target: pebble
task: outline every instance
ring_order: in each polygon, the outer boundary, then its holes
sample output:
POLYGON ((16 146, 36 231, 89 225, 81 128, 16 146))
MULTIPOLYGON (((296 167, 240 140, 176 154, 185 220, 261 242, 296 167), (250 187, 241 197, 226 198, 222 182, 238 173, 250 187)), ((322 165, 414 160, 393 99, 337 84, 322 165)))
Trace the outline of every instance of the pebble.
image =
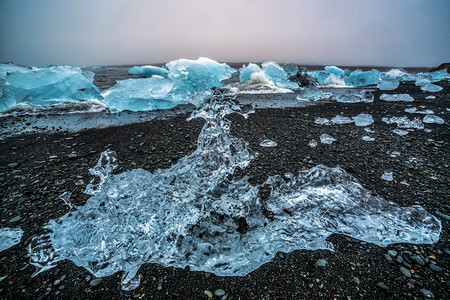
POLYGON ((393 260, 391 256, 387 254, 384 254, 385 259, 390 262, 394 261, 393 260))
POLYGON ((94 287, 99 285, 102 281, 102 278, 96 278, 94 279, 90 282, 90 286, 94 287))
POLYGON ((388 288, 384 282, 378 282, 376 285, 381 288, 385 290, 388 290, 388 288))
POLYGON ((353 277, 353 281, 357 284, 358 284, 359 286, 360 282, 359 278, 355 277, 353 277))
POLYGON ((389 250, 388 253, 391 257, 393 257, 397 256, 397 252, 394 250, 389 250))
POLYGON ((69 160, 70 159, 74 159, 78 157, 77 154, 71 153, 68 155, 69 160))
POLYGON ((403 257, 399 255, 398 255, 396 259, 397 262, 399 263, 403 263, 403 257))
POLYGON ((20 164, 16 163, 11 163, 6 166, 9 168, 14 168, 18 166, 20 164))
POLYGON ((400 272, 405 276, 409 278, 411 278, 411 272, 407 269, 403 267, 400 267, 400 272))
POLYGON ((221 297, 225 295, 226 294, 224 290, 222 289, 217 289, 216 291, 215 289, 214 295, 218 297, 221 297))
POLYGON ((320 259, 316 261, 315 265, 321 267, 323 267, 327 265, 329 263, 324 259, 320 259))
POLYGON ((209 290, 205 290, 204 293, 205 294, 209 297, 207 298, 212 298, 213 296, 213 295, 209 290))
POLYGON ((54 281, 54 285, 56 286, 60 284, 62 282, 58 279, 54 281))
POLYGON ((434 264, 430 264, 429 267, 430 269, 436 272, 441 272, 442 270, 442 268, 434 264))
POLYGON ((420 291, 426 299, 433 299, 435 298, 434 294, 430 291, 426 289, 422 288, 421 290, 420 288, 420 291))
POLYGON ((52 156, 50 156, 49 159, 56 159, 59 157, 55 155, 52 156))
POLYGON ((411 256, 411 260, 412 259, 418 264, 422 266, 426 265, 425 264, 425 263, 421 257, 417 255, 413 256, 411 256))
POLYGON ((21 220, 21 217, 19 216, 17 216, 11 219, 10 220, 9 222, 12 223, 17 222, 21 220))

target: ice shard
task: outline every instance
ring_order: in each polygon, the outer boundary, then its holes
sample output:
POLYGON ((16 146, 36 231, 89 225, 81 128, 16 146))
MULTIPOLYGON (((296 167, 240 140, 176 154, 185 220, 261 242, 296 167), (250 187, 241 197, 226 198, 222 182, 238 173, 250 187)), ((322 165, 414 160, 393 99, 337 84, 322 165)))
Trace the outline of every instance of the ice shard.
POLYGON ((148 66, 135 66, 129 69, 128 73, 132 75, 135 75, 148 78, 153 76, 168 77, 169 73, 167 69, 159 67, 147 65, 148 66))
POLYGON ((382 121, 388 124, 391 124, 396 123, 399 128, 405 128, 422 129, 425 127, 424 126, 421 119, 419 118, 415 118, 411 120, 406 116, 402 116, 404 117, 392 117, 390 118, 386 117, 382 118, 382 121))
POLYGON ((308 101, 316 101, 321 99, 322 95, 320 89, 315 86, 311 86, 309 87, 303 88, 299 93, 296 98, 297 100, 308 101))
POLYGON ((430 83, 428 83, 424 85, 421 88, 421 90, 428 92, 438 92, 442 90, 443 88, 437 85, 430 83))
POLYGON ((430 123, 443 124, 445 123, 444 119, 441 118, 437 116, 432 114, 428 114, 423 118, 423 122, 426 123, 430 123))
POLYGON ((277 143, 269 139, 266 139, 259 144, 262 147, 276 147, 277 145, 277 143))
POLYGON ((383 94, 380 96, 380 100, 389 101, 400 101, 411 102, 415 99, 408 94, 383 94))
POLYGON ((23 231, 19 228, 0 228, 0 251, 3 251, 19 243, 23 234, 23 231))
POLYGON ((336 96, 336 100, 337 102, 346 103, 350 103, 367 102, 365 103, 373 102, 374 98, 374 96, 370 91, 357 89, 348 89, 345 91, 336 96))
POLYGON ((362 86, 375 85, 379 83, 381 78, 381 72, 377 70, 374 69, 370 71, 366 71, 356 70, 354 71, 344 80, 347 85, 357 87, 362 86))
POLYGON ((164 266, 182 268, 189 266, 191 271, 206 271, 221 276, 244 276, 272 259, 278 251, 289 252, 298 249, 333 249, 333 245, 326 239, 333 233, 343 234, 382 246, 394 243, 433 243, 439 240, 441 222, 419 206, 402 208, 395 204, 375 196, 341 168, 330 168, 322 165, 294 174, 270 177, 261 185, 250 185, 247 177, 232 177, 236 168, 245 169, 255 157, 245 141, 230 134, 230 122, 224 117, 235 110, 235 102, 223 97, 214 97, 205 101, 191 117, 204 117, 205 123, 198 138, 196 150, 167 169, 159 169, 153 172, 137 169, 111 175, 115 160, 112 153, 103 153, 95 169, 106 179, 84 206, 77 207, 58 219, 50 221, 46 227, 50 233, 33 239, 29 247, 30 258, 38 273, 53 267, 61 260, 67 259, 84 268, 97 277, 104 277, 123 270, 122 288, 128 290, 138 286, 140 277, 137 273, 143 263, 157 263, 164 266), (261 200, 259 190, 263 186, 271 188, 267 199, 261 200), (266 217, 264 212, 270 212, 271 217, 266 217))
POLYGON ((338 115, 331 119, 332 124, 333 123, 339 125, 345 124, 349 124, 354 122, 355 121, 351 119, 353 118, 347 117, 345 117, 341 115, 338 115))
POLYGON ((356 126, 368 126, 374 123, 374 121, 371 115, 370 114, 366 114, 362 113, 354 117, 353 118, 354 121, 356 126))
POLYGON ((321 135, 320 138, 321 143, 326 144, 331 144, 336 141, 338 140, 336 139, 330 135, 324 133, 324 134, 321 135))

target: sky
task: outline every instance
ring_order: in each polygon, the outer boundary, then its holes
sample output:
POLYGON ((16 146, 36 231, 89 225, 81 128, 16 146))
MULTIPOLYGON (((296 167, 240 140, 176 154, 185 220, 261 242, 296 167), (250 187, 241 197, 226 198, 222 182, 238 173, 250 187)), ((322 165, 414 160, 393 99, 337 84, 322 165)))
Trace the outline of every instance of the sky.
POLYGON ((13 62, 19 64, 41 66, 52 64, 64 64, 78 66, 112 65, 161 63, 180 58, 196 58, 204 56, 220 61, 233 62, 258 62, 272 60, 282 63, 292 62, 308 65, 358 65, 407 67, 412 66, 435 66, 450 60, 450 0, 119 0, 0 0, 0 62, 13 62))

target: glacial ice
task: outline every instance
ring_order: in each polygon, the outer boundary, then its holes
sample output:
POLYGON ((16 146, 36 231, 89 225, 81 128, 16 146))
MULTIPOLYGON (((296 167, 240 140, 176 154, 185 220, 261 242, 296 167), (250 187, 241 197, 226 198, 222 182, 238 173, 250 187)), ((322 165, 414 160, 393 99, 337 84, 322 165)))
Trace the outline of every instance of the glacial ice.
POLYGON ((381 78, 381 72, 377 70, 374 69, 370 71, 365 71, 357 70, 353 71, 346 79, 345 77, 345 83, 350 86, 354 86, 357 87, 362 86, 375 85, 379 83, 381 78))
MULTIPOLYGON (((217 95, 203 103, 190 118, 201 117, 206 121, 198 138, 196 150, 167 169, 159 169, 152 173, 141 168, 117 174, 111 172, 118 165, 114 152, 104 152, 91 172, 101 177, 100 183, 87 189, 92 196, 84 206, 74 207, 66 195, 62 197, 71 210, 59 219, 51 220, 46 227, 51 233, 33 238, 29 246, 30 263, 37 267, 35 275, 53 267, 61 260, 67 259, 84 268, 97 277, 104 277, 123 270, 122 288, 128 290, 138 287, 140 278, 137 272, 143 263, 157 263, 164 266, 182 268, 189 266, 191 271, 206 271, 221 276, 244 276, 272 259, 278 251, 288 252, 298 249, 333 249, 333 245, 326 240, 333 233, 343 234, 382 246, 400 242, 419 243, 433 243, 438 240, 441 228, 440 221, 419 206, 404 208, 373 195, 340 167, 330 168, 322 165, 294 174, 270 177, 261 185, 249 185, 247 177, 232 178, 236 168, 245 169, 255 157, 245 141, 230 134, 230 122, 224 117, 235 110, 235 103, 217 95), (266 200, 260 200, 259 188, 270 186, 270 194, 266 200), (273 217, 266 217, 263 211, 269 211, 273 217)), ((332 137, 322 134, 320 142, 328 142, 332 137)))
POLYGON ((395 134, 403 136, 408 134, 409 133, 408 131, 397 128, 395 129, 394 129, 391 131, 395 133, 395 134))
POLYGON ((251 63, 247 66, 244 65, 239 71, 240 73, 240 82, 243 82, 251 80, 251 75, 254 73, 258 73, 262 71, 262 69, 257 65, 253 63, 251 63))
POLYGON ((430 83, 428 83, 424 85, 421 88, 421 90, 428 92, 438 92, 442 90, 443 88, 437 85, 430 83))
POLYGON ((333 123, 339 125, 345 124, 349 124, 354 122, 352 118, 348 117, 345 117, 341 115, 338 115, 331 119, 332 124, 333 123))
POLYGON ((269 139, 266 139, 259 144, 262 147, 276 147, 277 145, 277 143, 269 139))
POLYGON ((299 69, 297 65, 293 63, 289 63, 282 66, 283 70, 287 73, 288 77, 293 76, 294 76, 298 73, 299 69))
POLYGON ((380 100, 389 101, 400 101, 411 102, 415 99, 408 94, 383 94, 380 96, 380 100))
POLYGON ((406 108, 404 111, 408 113, 414 113, 418 110, 417 109, 416 107, 411 107, 413 108, 406 108))
POLYGON ((16 105, 16 101, 9 87, 9 85, 5 79, 1 78, 0 79, 0 112, 3 112, 8 110, 16 105))
POLYGON ((373 141, 375 141, 375 138, 368 136, 364 136, 363 135, 362 140, 370 142, 373 141))
POLYGON ((393 172, 391 171, 387 171, 383 173, 381 177, 381 179, 388 181, 393 181, 393 172))
POLYGON ((396 123, 399 128, 405 128, 422 129, 425 127, 424 126, 421 119, 416 117, 412 120, 411 120, 406 116, 402 116, 404 117, 390 117, 392 118, 384 117, 383 116, 382 121, 388 124, 391 124, 396 123))
POLYGON ((327 118, 325 118, 319 117, 315 119, 314 123, 320 125, 331 125, 330 119, 329 121, 327 118))
POLYGON ((426 123, 430 123, 443 124, 445 123, 444 119, 441 118, 437 116, 432 114, 428 114, 423 118, 423 122, 426 123))
POLYGON ((148 78, 153 76, 168 77, 169 73, 170 72, 166 69, 159 67, 147 65, 148 66, 135 66, 129 69, 128 73, 132 75, 137 75, 139 76, 148 78))
POLYGON ((0 228, 0 251, 3 251, 19 243, 20 243, 21 237, 22 239, 23 231, 19 228, 0 228))
POLYGON ((366 114, 362 113, 354 117, 353 118, 354 121, 356 126, 368 126, 374 123, 374 121, 371 115, 370 114, 366 114))
POLYGON ((279 88, 288 89, 295 89, 300 87, 296 82, 288 81, 289 76, 287 72, 278 64, 275 62, 269 61, 263 63, 261 68, 257 65, 252 63, 247 66, 244 65, 240 70, 240 82, 251 81, 268 81, 268 85, 272 84, 279 88))
POLYGON ((2 86, 6 84, 16 102, 26 102, 37 105, 43 105, 56 103, 68 100, 79 100, 100 99, 100 93, 97 87, 92 83, 93 75, 91 72, 84 72, 79 68, 64 66, 50 66, 43 68, 36 68, 12 72, 7 72, 5 78, 6 82, 1 82, 2 86))
POLYGON ((374 98, 374 95, 369 91, 357 89, 355 89, 357 90, 349 89, 344 92, 339 94, 336 98, 337 103, 338 102, 347 103, 353 103, 364 102, 368 103, 369 102, 373 102, 374 98))
POLYGON ((321 135, 320 138, 321 143, 326 144, 331 144, 336 141, 338 140, 336 139, 330 135, 324 133, 324 134, 321 135))
POLYGON ((399 81, 395 79, 383 79, 378 85, 379 90, 393 90, 397 89, 399 85, 399 81))
POLYGON ((316 101, 321 99, 322 94, 319 88, 315 86, 309 86, 311 87, 306 87, 300 90, 300 91, 296 98, 297 100, 308 101, 316 101))

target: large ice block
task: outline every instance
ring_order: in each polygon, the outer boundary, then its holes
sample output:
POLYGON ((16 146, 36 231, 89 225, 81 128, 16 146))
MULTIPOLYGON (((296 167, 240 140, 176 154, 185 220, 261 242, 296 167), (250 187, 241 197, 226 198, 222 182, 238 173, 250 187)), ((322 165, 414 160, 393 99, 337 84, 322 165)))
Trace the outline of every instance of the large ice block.
POLYGON ((269 81, 268 85, 272 84, 279 88, 286 89, 295 89, 299 87, 298 83, 294 82, 288 80, 289 76, 287 72, 279 65, 275 62, 270 61, 262 63, 262 69, 257 65, 252 63, 247 66, 243 66, 240 70, 240 82, 259 80, 260 78, 264 78, 269 81))
POLYGON ((0 112, 3 112, 8 110, 16 105, 16 101, 9 87, 9 85, 5 79, 1 78, 0 79, 0 112))
POLYGON ((381 78, 381 72, 377 70, 374 69, 370 71, 365 71, 357 70, 353 71, 346 79, 345 77, 345 83, 350 86, 357 86, 355 87, 362 86, 375 85, 379 83, 381 78))
POLYGON ((297 100, 308 101, 316 101, 321 99, 322 94, 319 88, 315 86, 311 86, 309 87, 303 88, 299 93, 296 98, 297 100))
POLYGON ((169 73, 167 69, 159 67, 147 65, 145 66, 135 66, 129 69, 128 73, 130 74, 148 78, 154 76, 168 77, 169 73))

